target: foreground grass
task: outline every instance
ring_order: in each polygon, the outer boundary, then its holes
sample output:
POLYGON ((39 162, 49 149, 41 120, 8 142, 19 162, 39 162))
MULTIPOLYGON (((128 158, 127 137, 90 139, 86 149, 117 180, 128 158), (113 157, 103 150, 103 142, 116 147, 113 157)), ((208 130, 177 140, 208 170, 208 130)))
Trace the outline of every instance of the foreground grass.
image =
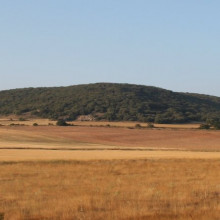
POLYGON ((0 163, 0 213, 4 214, 5 219, 75 219, 84 219, 88 220, 105 219, 141 220, 148 219, 152 220, 185 219, 200 219, 202 220, 219 219, 220 213, 220 177, 219 173, 220 165, 220 160, 189 160, 191 159, 165 160, 133 160, 78 161, 22 162, 16 163, 12 162, 0 163))

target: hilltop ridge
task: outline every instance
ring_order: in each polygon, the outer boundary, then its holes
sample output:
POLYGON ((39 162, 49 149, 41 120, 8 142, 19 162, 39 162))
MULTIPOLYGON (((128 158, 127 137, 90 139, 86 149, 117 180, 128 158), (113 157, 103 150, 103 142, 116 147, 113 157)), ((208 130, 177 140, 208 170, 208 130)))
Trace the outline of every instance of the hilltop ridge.
POLYGON ((13 114, 22 115, 28 113, 33 116, 53 119, 64 118, 68 120, 74 120, 80 116, 89 115, 92 120, 127 121, 137 121, 163 123, 182 123, 199 121, 200 122, 212 118, 220 117, 220 97, 188 93, 181 93, 151 86, 129 84, 109 83, 96 83, 94 84, 88 84, 63 87, 51 87, 29 88, 0 91, 0 115, 8 115, 13 114))

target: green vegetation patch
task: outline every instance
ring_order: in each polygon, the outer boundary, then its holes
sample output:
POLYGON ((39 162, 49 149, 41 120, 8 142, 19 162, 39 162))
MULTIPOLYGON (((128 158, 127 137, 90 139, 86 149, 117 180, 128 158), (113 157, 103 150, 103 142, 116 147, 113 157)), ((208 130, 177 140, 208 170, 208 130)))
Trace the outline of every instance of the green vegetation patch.
POLYGON ((5 115, 16 114, 21 116, 20 119, 24 120, 24 115, 28 113, 33 116, 52 119, 58 119, 73 120, 82 115, 89 115, 92 120, 125 121, 134 121, 160 123, 175 123, 204 122, 216 118, 220 118, 220 98, 218 97, 186 93, 179 93, 159 88, 148 86, 125 84, 103 83, 92 84, 63 87, 41 88, 32 88, 8 90, 0 92, 0 115, 5 115))

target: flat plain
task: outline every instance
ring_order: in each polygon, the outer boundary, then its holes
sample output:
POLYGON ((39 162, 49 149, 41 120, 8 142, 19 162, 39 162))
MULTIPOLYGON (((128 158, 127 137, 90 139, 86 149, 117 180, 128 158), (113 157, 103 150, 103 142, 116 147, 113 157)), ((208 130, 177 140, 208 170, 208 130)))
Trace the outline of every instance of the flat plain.
POLYGON ((81 125, 66 127, 50 126, 0 126, 0 218, 9 219, 30 219, 34 220, 41 219, 107 219, 138 220, 199 219, 204 220, 219 219, 220 213, 220 132, 212 130, 206 131, 188 127, 186 125, 181 128, 170 128, 141 129, 127 128, 126 126, 108 127, 101 125, 81 125))
MULTIPOLYGON (((56 121, 50 120, 51 119, 33 118, 29 118, 26 120, 20 120, 19 117, 12 115, 13 116, 5 117, 0 117, 0 124, 3 125, 9 125, 13 124, 22 125, 32 125, 35 123, 37 123, 39 125, 48 125, 48 124, 52 125, 56 125, 56 121)), ((72 121, 74 122, 69 122, 70 124, 80 126, 105 126, 109 125, 115 127, 133 127, 137 124, 139 124, 144 127, 148 126, 147 125, 147 123, 139 122, 131 122, 133 121, 127 122, 129 121, 122 122, 118 122, 100 121, 72 121)), ((155 124, 153 125, 157 128, 173 128, 192 129, 194 128, 195 129, 199 127, 199 124, 197 123, 192 123, 190 124, 155 124)))

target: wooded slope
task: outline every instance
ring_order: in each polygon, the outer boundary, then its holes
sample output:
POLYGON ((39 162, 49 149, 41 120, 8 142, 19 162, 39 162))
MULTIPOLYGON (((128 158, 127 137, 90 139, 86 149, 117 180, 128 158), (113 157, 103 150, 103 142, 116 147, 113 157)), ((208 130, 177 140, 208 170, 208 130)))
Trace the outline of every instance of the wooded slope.
POLYGON ((94 84, 80 85, 65 87, 35 88, 15 89, 0 92, 0 115, 16 114, 21 115, 28 112, 35 116, 49 118, 53 119, 64 118, 68 120, 74 120, 81 115, 92 115, 95 120, 124 121, 141 121, 163 123, 178 123, 198 121, 205 121, 206 119, 220 117, 220 98, 218 97, 196 94, 174 92, 156 87, 127 84, 103 83, 98 83, 94 84))

